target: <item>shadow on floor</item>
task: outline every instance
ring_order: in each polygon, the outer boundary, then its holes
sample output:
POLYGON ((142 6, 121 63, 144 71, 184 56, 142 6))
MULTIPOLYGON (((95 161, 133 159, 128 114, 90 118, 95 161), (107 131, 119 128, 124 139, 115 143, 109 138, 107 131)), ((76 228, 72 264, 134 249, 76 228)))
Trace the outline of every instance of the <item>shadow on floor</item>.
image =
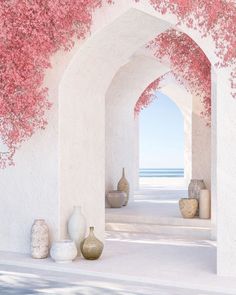
POLYGON ((143 284, 108 279, 93 277, 70 274, 65 274, 58 272, 47 272, 31 270, 32 269, 9 266, 4 266, 0 265, 0 295, 16 294, 19 295, 47 294, 64 295, 64 294, 71 295, 75 295, 79 294, 84 295, 111 295, 115 294, 120 295, 186 295, 192 294, 190 295, 225 295, 221 293, 203 292, 205 291, 178 288, 143 284))

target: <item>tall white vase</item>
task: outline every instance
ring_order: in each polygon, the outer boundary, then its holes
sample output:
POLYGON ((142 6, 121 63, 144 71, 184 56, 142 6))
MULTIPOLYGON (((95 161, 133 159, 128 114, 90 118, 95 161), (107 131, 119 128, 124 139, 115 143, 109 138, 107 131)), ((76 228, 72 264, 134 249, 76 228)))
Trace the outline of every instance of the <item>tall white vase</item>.
POLYGON ((72 214, 68 221, 68 231, 70 238, 70 239, 74 241, 76 245, 79 257, 81 254, 80 245, 83 240, 84 240, 86 233, 86 221, 84 215, 82 214, 81 207, 79 206, 75 206, 72 214))
POLYGON ((205 189, 200 191, 199 206, 199 217, 202 219, 209 219, 210 217, 210 211, 211 205, 210 194, 209 190, 205 189))

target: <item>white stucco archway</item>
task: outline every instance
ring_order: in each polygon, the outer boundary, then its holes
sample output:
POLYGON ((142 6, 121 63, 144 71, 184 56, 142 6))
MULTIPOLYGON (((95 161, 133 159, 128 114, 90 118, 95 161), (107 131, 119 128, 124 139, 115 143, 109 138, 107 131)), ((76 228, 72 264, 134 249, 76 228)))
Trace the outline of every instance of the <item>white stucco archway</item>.
MULTIPOLYGON (((49 126, 44 132, 40 132, 24 145, 17 155, 16 162, 16 167, 1 172, 1 210, 0 219, 3 230, 1 234, 1 250, 9 251, 28 252, 28 236, 33 219, 39 217, 46 218, 54 238, 59 238, 65 235, 66 221, 72 206, 79 202, 84 208, 88 223, 96 225, 100 237, 103 237, 104 227, 105 133, 105 93, 110 84, 112 78, 120 67, 126 63, 134 51, 161 32, 177 23, 176 18, 171 15, 162 15, 156 12, 147 1, 143 0, 138 3, 130 0, 120 0, 118 4, 103 7, 95 13, 91 37, 77 44, 69 54, 58 52, 53 58, 52 62, 53 66, 52 70, 47 72, 45 84, 49 89, 50 97, 55 99, 52 111, 48 114, 49 126), (5 185, 14 182, 14 186, 5 185), (14 215, 14 227, 11 222, 14 215), (56 99, 59 94, 59 104, 56 99)), ((236 135, 235 131, 236 123, 236 105, 230 94, 231 90, 229 80, 231 69, 212 70, 212 192, 215 209, 214 223, 217 218, 218 244, 218 273, 224 275, 231 275, 236 276, 236 244, 235 233, 236 221, 235 214, 236 200, 235 196, 236 186, 236 135)), ((201 34, 182 25, 178 27, 191 37, 203 50, 213 65, 216 60, 214 44, 210 37, 202 39, 201 34)))
MULTIPOLYGON (((139 165, 138 152, 138 118, 134 119, 134 107, 138 99, 145 88, 158 77, 162 76, 170 71, 167 65, 162 65, 153 57, 141 55, 135 55, 130 61, 119 70, 113 79, 106 94, 106 192, 115 188, 121 172, 122 167, 126 167, 126 174, 130 183, 131 199, 133 194, 134 189, 138 187, 138 169, 139 165)), ((177 85, 171 75, 168 75, 169 79, 166 78, 161 84, 161 91, 170 97, 178 107, 183 115, 184 120, 185 138, 185 151, 186 187, 189 182, 192 172, 191 164, 192 154, 192 96, 184 88, 177 85)))
MULTIPOLYGON (((84 85, 91 85, 94 76, 90 76, 89 79, 90 82, 86 82, 85 75, 83 75, 83 70, 81 66, 84 63, 81 63, 81 58, 83 61, 83 53, 90 57, 90 60, 92 55, 88 53, 93 51, 89 51, 93 42, 98 43, 97 44, 101 43, 99 39, 96 41, 92 38, 86 42, 86 46, 82 46, 80 50, 78 52, 73 61, 67 69, 67 70, 61 85, 61 92, 62 94, 66 94, 66 92, 62 92, 67 88, 68 90, 70 86, 74 83, 73 89, 75 89, 75 84, 78 84, 77 80, 72 76, 76 77, 75 76, 79 71, 83 78, 81 82, 84 85), (69 87, 69 80, 73 79, 71 80, 73 80, 72 84, 71 85, 71 82, 69 87), (85 51, 85 47, 86 49, 86 54, 85 51)), ((104 51, 104 48, 107 49, 107 47, 109 47, 112 42, 113 37, 112 39, 106 36, 106 46, 103 48, 103 55, 106 51, 105 57, 103 61, 104 62, 110 63, 109 68, 110 68, 109 72, 109 76, 112 77, 120 66, 125 63, 125 60, 120 57, 121 58, 118 58, 119 54, 117 50, 118 49, 117 44, 112 46, 114 50, 112 54, 112 60, 109 59, 110 56, 106 50, 104 51), (116 63, 117 59, 117 57, 120 61, 116 63), (109 43, 107 43, 107 40, 109 40, 109 43)), ((215 59, 214 52, 214 46, 210 39, 210 37, 206 42, 202 42, 201 37, 201 36, 198 32, 185 28, 182 26, 183 31, 193 38, 196 43, 203 49, 205 53, 208 57, 211 62, 214 63, 215 59)), ((219 248, 218 255, 218 265, 221 270, 222 271, 218 273, 228 273, 228 272, 225 267, 228 264, 224 261, 228 261, 230 260, 228 255, 229 254, 225 255, 221 248, 219 248)), ((134 24, 135 22, 135 17, 134 15, 136 14, 136 24, 140 23, 140 20, 149 17, 147 16, 149 15, 140 13, 140 11, 130 9, 126 14, 130 13, 129 18, 130 20, 134 16, 133 20, 132 24, 134 24)), ((81 198, 83 201, 84 208, 89 207, 87 207, 85 203, 90 204, 91 208, 89 210, 85 209, 85 211, 88 210, 86 214, 89 221, 90 220, 96 220, 97 218, 91 214, 89 214, 89 211, 93 212, 93 206, 91 206, 92 201, 87 197, 87 200, 85 200, 85 196, 81 198)), ((84 90, 81 92, 77 87, 77 91, 72 95, 78 97, 78 96, 82 97, 86 94, 87 99, 89 99, 87 94, 89 94, 90 96, 92 91, 93 90, 89 89, 88 93, 86 93, 85 88, 88 86, 83 86, 84 90)), ((130 31, 133 26, 130 24, 129 26, 123 19, 122 24, 126 23, 124 30, 125 33, 121 34, 122 37, 128 37, 130 31)), ((106 76, 106 68, 103 72, 104 77, 103 82, 104 91, 102 93, 97 89, 96 93, 97 91, 96 97, 98 93, 99 91, 102 97, 105 93, 105 88, 109 86, 108 80, 105 84, 106 76)), ((149 36, 146 35, 142 41, 143 43, 146 38, 145 42, 147 42, 150 37, 155 30, 153 25, 147 29, 149 36)), ((134 33, 131 38, 131 35, 127 40, 132 41, 133 45, 132 50, 128 51, 126 51, 126 56, 130 56, 132 52, 138 44, 134 44, 134 40, 131 39, 135 37, 134 33)), ((211 154, 217 157, 218 155, 219 150, 223 151, 225 147, 221 146, 215 146, 212 148, 216 149, 216 152, 211 154)), ((217 176, 213 172, 212 184, 216 186, 216 184, 219 180, 221 182, 218 177, 218 173, 217 176)), ((214 103, 218 104, 218 100, 213 100, 213 117, 216 115, 215 110, 216 110, 216 106, 214 103)), ((89 137, 91 139, 90 143, 92 144, 94 137, 95 139, 98 134, 97 132, 95 137, 95 135, 93 131, 89 137)), ((100 222, 99 228, 100 236, 102 236, 103 228, 104 228, 102 222, 100 222)), ((102 199, 104 196, 104 190, 102 193, 102 185, 98 185, 101 189, 97 189, 97 193, 99 190, 99 195, 103 195, 102 199)), ((64 172, 65 174, 66 169, 62 169, 60 170, 64 170, 62 180, 63 178, 63 183, 65 184, 67 176, 66 178, 64 172)), ((122 30, 122 26, 117 26, 116 30, 119 32, 123 31, 122 30)), ((88 121, 83 121, 83 123, 81 122, 83 126, 89 126, 88 121)), ((213 170, 216 169, 217 171, 216 165, 217 165, 216 161, 212 161, 213 163, 213 170)), ((224 78, 223 80, 226 81, 229 76, 229 70, 227 70, 227 74, 224 78)), ((91 103, 88 103, 86 110, 91 109, 92 105, 91 103)), ((140 31, 141 35, 144 31, 145 26, 143 22, 142 25, 142 30, 140 31)), ((100 217, 104 214, 102 207, 98 210, 100 211, 100 217)), ((221 236, 222 239, 222 236, 226 236, 231 240, 229 236, 229 232, 226 233, 221 236)), ((85 107, 85 103, 84 106, 80 102, 80 108, 83 113, 83 107, 85 107)), ((91 111, 88 112, 91 113, 91 118, 93 117, 94 118, 95 113, 91 111)), ((65 142, 69 142, 68 134, 64 137, 66 138, 65 142)), ((99 134, 99 139, 103 138, 104 140, 104 136, 103 134, 99 134)), ((218 138, 219 133, 213 132, 213 137, 215 134, 218 138)), ((92 194, 90 191, 89 195, 94 196, 95 196, 95 190, 92 194)), ((100 64, 96 62, 95 64, 100 68, 101 68, 101 64, 100 64)), ((213 119, 213 124, 212 126, 214 130, 216 127, 213 119)), ((102 98, 101 96, 99 102, 100 106, 103 102, 102 103, 102 98)), ((70 190, 66 191, 65 190, 66 194, 64 195, 69 195, 70 190)), ((223 126, 225 123, 216 121, 218 125, 222 123, 223 126)), ((93 159, 93 163, 97 163, 96 164, 97 167, 98 162, 96 162, 96 159, 93 159)), ((124 51, 127 44, 123 44, 123 49, 124 51)), ((86 156, 87 157, 92 160, 92 157, 88 156, 86 151, 86 156)), ((100 179, 101 179, 102 171, 99 171, 100 175, 100 179)), ((122 17, 118 17, 117 21, 122 19, 122 17)), ((223 214, 221 214, 218 209, 218 216, 223 214)), ((226 83, 228 88, 230 83, 226 83)), ((100 112, 97 108, 96 113, 100 112)), ((100 123, 103 124, 101 117, 100 123)), ((101 159, 102 158, 100 153, 99 159, 101 159)), ((96 51, 97 52, 99 51, 99 46, 96 51)), ((224 179, 226 180, 226 175, 224 175, 224 179)), ((140 30, 136 28, 136 32, 140 30)), ((98 37, 98 33, 94 36, 98 37)), ((93 85, 93 89, 94 87, 99 85, 93 85)), ((221 93, 222 89, 218 89, 221 93)), ((61 125, 65 126, 65 122, 61 125)), ((98 176, 98 174, 94 173, 93 174, 98 176)), ((227 93, 229 94, 229 87, 227 93)), ((152 14, 156 13, 152 11, 152 14)), ((100 76, 97 73, 96 76, 100 76)), ((71 94, 71 91, 67 92, 71 94)), ((95 123, 97 127, 99 125, 95 123)), ((73 139, 73 142, 75 142, 75 139, 73 139)), ((160 19, 157 18, 158 22, 160 19)), ((104 63, 102 65, 104 68, 104 63)), ((93 101, 93 105, 94 105, 94 99, 93 101)), ((96 179, 92 177, 91 179, 96 179)), ((218 195, 218 190, 217 192, 215 191, 218 195)), ((236 258, 235 260, 235 265, 236 263, 236 258)), ((96 53, 95 53, 96 56, 98 54, 96 53)), ((63 188, 61 191, 63 192, 63 188)), ((166 29, 168 26, 167 24, 166 29)), ((101 87, 101 85, 98 86, 101 87)), ((79 107, 79 105, 76 106, 79 107)), ((215 196, 212 197, 215 198, 215 196)), ((114 25, 115 21, 113 24, 114 25)), ((141 46, 141 41, 140 44, 141 46)), ((218 97, 218 92, 217 95, 218 97)), ((97 141, 96 144, 98 143, 97 141)), ((103 160, 104 162, 104 157, 103 160)), ((102 206, 103 207, 104 203, 102 206)), ((65 216, 67 215, 66 213, 65 216)), ((223 220, 226 221, 228 220, 223 220)), ((233 239, 232 242, 233 244, 233 239)), ((231 269, 232 271, 232 266, 231 269)))

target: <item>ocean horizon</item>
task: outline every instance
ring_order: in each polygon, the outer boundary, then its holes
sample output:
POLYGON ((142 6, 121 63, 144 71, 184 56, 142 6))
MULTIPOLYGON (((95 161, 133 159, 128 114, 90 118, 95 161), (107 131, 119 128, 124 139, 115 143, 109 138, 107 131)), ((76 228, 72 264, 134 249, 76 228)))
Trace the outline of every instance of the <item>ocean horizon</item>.
POLYGON ((139 171, 139 177, 171 177, 169 178, 176 177, 184 177, 184 168, 140 168, 139 171))

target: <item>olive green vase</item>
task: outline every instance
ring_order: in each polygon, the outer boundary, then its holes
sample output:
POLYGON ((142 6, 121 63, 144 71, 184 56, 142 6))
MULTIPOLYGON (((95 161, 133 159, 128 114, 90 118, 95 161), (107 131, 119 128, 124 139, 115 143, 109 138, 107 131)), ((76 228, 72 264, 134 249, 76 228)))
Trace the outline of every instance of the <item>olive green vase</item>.
POLYGON ((95 237, 94 232, 94 227, 90 227, 90 231, 88 237, 84 239, 84 240, 81 244, 81 252, 85 259, 91 260, 95 260, 99 258, 101 256, 103 249, 104 246, 102 242, 95 237))
POLYGON ((118 183, 117 188, 118 191, 122 191, 126 193, 126 197, 125 199, 124 206, 126 206, 129 200, 129 183, 126 178, 125 175, 125 170, 123 167, 122 176, 118 183))

